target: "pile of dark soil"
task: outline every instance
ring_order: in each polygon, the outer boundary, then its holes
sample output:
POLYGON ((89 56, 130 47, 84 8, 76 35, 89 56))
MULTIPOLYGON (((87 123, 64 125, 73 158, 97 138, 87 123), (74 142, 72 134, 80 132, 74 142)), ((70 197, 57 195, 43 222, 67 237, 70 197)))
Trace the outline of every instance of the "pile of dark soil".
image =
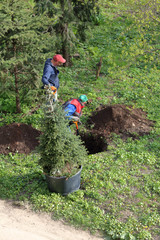
POLYGON ((90 154, 93 154, 99 152, 106 151, 108 145, 112 140, 112 133, 118 134, 124 140, 129 137, 135 139, 139 137, 150 133, 154 123, 147 119, 147 114, 140 109, 133 109, 132 107, 118 104, 117 105, 107 106, 102 106, 94 112, 88 121, 87 133, 84 133, 80 136, 85 143, 86 148, 88 149, 90 154))
POLYGON ((111 133, 115 133, 120 135, 125 138, 127 136, 133 136, 134 134, 135 133, 141 136, 148 134, 153 126, 153 122, 147 119, 147 115, 143 110, 139 109, 135 109, 129 106, 128 106, 117 104, 118 105, 109 106, 105 107, 107 106, 102 107, 93 113, 88 122, 88 126, 92 129, 91 132, 101 134, 107 138, 109 137, 111 133))
POLYGON ((16 153, 16 152, 21 153, 29 154, 30 152, 34 150, 37 145, 38 147, 39 142, 38 137, 40 136, 41 132, 33 128, 32 127, 32 126, 24 124, 25 123, 14 123, 12 124, 0 127, 0 154, 16 153))
MULTIPOLYGON (((140 109, 134 109, 131 107, 123 105, 114 105, 112 106, 105 106, 101 107, 94 112, 88 121, 87 133, 81 135, 81 137, 84 142, 86 147, 90 153, 94 153, 101 152, 107 150, 107 146, 109 141, 111 141, 111 133, 115 133, 119 135, 124 139, 130 137, 141 136, 147 134, 152 130, 153 122, 147 119, 147 114, 140 109)), ((38 138, 40 136, 41 132, 33 128, 30 125, 13 123, 14 124, 7 125, 0 128, 0 154, 7 154, 10 152, 14 153, 18 152, 27 154, 34 150, 39 143, 38 138)))

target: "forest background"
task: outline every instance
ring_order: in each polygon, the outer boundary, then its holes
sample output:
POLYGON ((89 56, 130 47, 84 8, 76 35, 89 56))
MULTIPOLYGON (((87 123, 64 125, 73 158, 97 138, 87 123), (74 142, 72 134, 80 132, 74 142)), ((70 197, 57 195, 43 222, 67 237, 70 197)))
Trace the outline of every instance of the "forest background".
POLYGON ((149 135, 141 137, 137 140, 129 139, 124 143, 118 136, 114 136, 114 145, 110 147, 109 151, 99 154, 89 155, 83 173, 83 177, 85 184, 85 191, 81 190, 64 198, 56 194, 49 194, 42 178, 42 170, 37 167, 37 155, 32 154, 25 157, 19 154, 5 156, 1 154, 0 166, 1 170, 1 181, 4 185, 0 190, 0 198, 15 199, 21 201, 29 201, 33 208, 53 212, 53 217, 62 218, 76 226, 86 228, 92 231, 100 231, 106 239, 157 239, 160 234, 159 228, 160 220, 160 176, 159 172, 160 166, 160 118, 159 95, 160 91, 159 74, 159 51, 160 47, 159 40, 160 9, 159 1, 139 0, 103 0, 71 0, 44 1, 38 0, 0 0, 0 54, 1 58, 0 71, 0 126, 16 122, 23 122, 39 129, 39 122, 42 112, 41 108, 42 100, 41 79, 45 60, 57 53, 62 54, 67 61, 65 65, 60 68, 60 80, 59 99, 63 102, 72 97, 77 97, 82 94, 86 94, 92 100, 84 112, 82 119, 84 125, 90 115, 100 105, 109 104, 113 105, 118 103, 140 108, 147 112, 147 118, 155 122, 153 130, 149 135), (19 175, 19 170, 21 178, 13 181, 12 175, 19 175), (3 177, 6 172, 6 163, 11 175, 3 177), (99 75, 97 70, 103 60, 99 75), (26 187, 29 181, 30 187, 26 187), (104 189, 100 193, 99 188, 104 189), (92 178, 88 176, 92 173, 92 178))

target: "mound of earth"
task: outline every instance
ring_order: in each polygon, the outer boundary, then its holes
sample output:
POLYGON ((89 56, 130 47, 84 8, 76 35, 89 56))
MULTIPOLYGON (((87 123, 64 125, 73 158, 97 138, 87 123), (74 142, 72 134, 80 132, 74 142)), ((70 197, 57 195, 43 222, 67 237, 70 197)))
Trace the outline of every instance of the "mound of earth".
MULTIPOLYGON (((94 112, 88 121, 88 128, 86 134, 81 134, 81 137, 84 142, 86 147, 90 153, 95 153, 105 151, 110 140, 111 133, 115 133, 120 135, 124 139, 130 136, 140 135, 149 134, 153 126, 153 122, 147 119, 147 114, 140 109, 134 109, 131 107, 119 104, 111 106, 105 106, 101 107, 94 112)), ((38 137, 40 136, 41 132, 33 128, 29 125, 19 123, 15 123, 1 127, 0 128, 0 154, 8 154, 9 152, 16 153, 16 152, 28 154, 34 150, 39 143, 38 137)))
POLYGON ((147 119, 147 115, 143 110, 139 109, 135 109, 130 106, 121 105, 119 104, 115 104, 117 105, 107 106, 101 107, 95 111, 89 119, 88 121, 88 125, 92 132, 103 135, 106 138, 108 138, 112 132, 120 135, 125 138, 127 136, 131 136, 135 133, 140 136, 147 134, 150 132, 153 126, 153 122, 147 119))
POLYGON ((112 137, 111 133, 118 134, 124 140, 129 137, 131 137, 134 139, 138 137, 138 136, 142 136, 149 133, 153 126, 153 122, 147 119, 147 114, 140 109, 133 109, 132 107, 118 104, 110 106, 102 106, 94 112, 87 122, 87 132, 82 134, 81 137, 84 142, 86 147, 90 154, 106 151, 109 143, 112 141, 112 137))
POLYGON ((37 145, 38 147, 39 142, 38 137, 40 136, 41 132, 35 129, 31 126, 23 123, 12 123, 14 124, 7 125, 0 127, 0 154, 16 153, 16 152, 21 153, 29 154, 30 152, 34 150, 37 145))

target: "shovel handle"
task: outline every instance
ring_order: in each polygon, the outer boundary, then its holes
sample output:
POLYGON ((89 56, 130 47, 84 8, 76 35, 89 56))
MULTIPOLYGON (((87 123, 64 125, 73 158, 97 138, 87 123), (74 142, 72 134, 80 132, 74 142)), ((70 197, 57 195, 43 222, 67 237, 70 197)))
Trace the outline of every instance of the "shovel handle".
POLYGON ((76 126, 77 131, 77 135, 79 135, 78 125, 78 121, 73 121, 73 122, 76 126))

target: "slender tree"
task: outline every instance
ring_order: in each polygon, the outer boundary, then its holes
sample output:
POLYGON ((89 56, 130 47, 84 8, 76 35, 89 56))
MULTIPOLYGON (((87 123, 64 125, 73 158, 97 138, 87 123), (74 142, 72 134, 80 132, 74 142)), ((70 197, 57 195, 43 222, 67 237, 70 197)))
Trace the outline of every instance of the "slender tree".
POLYGON ((39 12, 43 12, 46 11, 48 12, 48 16, 52 17, 55 13, 57 17, 57 21, 52 25, 56 32, 58 41, 57 42, 57 48, 59 47, 60 50, 63 55, 67 61, 66 60, 65 66, 69 65, 70 61, 70 54, 73 48, 75 42, 79 40, 81 41, 85 41, 85 29, 86 31, 88 25, 92 22, 98 11, 97 4, 98 0, 88 0, 84 1, 78 0, 50 0, 44 1, 40 0, 36 0, 37 4, 37 8, 39 12), (76 34, 73 33, 73 26, 77 29, 76 34))
POLYGON ((36 97, 38 91, 34 91, 38 85, 39 79, 39 73, 38 64, 44 56, 44 51, 48 51, 53 46, 54 40, 54 36, 51 36, 51 32, 48 32, 49 20, 45 15, 36 16, 34 12, 34 1, 13 0, 9 0, 0 3, 0 19, 1 23, 0 28, 0 51, 1 61, 0 68, 1 80, 0 84, 3 86, 1 90, 1 94, 7 91, 10 91, 10 93, 15 95, 16 110, 18 114, 22 111, 21 106, 21 102, 25 99, 29 99, 29 96, 31 96, 33 101, 34 97, 36 97))

